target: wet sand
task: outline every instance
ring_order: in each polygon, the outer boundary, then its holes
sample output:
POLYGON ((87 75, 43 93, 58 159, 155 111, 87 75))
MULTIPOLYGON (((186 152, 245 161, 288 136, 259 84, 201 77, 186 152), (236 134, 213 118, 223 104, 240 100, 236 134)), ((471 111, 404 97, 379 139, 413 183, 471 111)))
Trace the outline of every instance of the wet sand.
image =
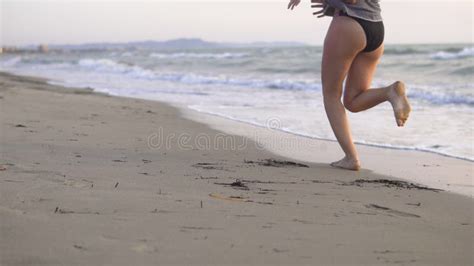
MULTIPOLYGON (((0 149, 0 265, 429 265, 473 265, 473 198, 410 182, 407 178, 378 174, 384 171, 397 174, 416 173, 420 179, 432 172, 451 174, 456 177, 473 166, 470 162, 454 163, 440 156, 402 151, 404 160, 412 161, 429 158, 428 173, 409 166, 404 171, 399 170, 403 160, 392 159, 387 152, 375 149, 364 155, 382 170, 353 172, 330 168, 323 159, 318 163, 284 157, 263 148, 250 138, 222 132, 188 118, 189 114, 162 103, 103 95, 84 89, 64 88, 47 84, 41 79, 0 74, 0 118, 1 126, 0 149)), ((315 148, 315 158, 325 158, 338 152, 334 143, 321 141, 315 148)), ((226 130, 251 135, 260 133, 262 128, 249 132, 248 126, 227 120, 226 130)))

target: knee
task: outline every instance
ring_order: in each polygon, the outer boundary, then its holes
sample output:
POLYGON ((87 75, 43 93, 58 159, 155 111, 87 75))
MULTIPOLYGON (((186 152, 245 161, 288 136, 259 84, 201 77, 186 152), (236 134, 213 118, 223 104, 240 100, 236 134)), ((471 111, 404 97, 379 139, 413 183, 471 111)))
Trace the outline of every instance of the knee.
POLYGON ((344 97, 343 103, 345 108, 349 111, 353 113, 356 113, 360 111, 353 103, 352 101, 345 98, 344 97))

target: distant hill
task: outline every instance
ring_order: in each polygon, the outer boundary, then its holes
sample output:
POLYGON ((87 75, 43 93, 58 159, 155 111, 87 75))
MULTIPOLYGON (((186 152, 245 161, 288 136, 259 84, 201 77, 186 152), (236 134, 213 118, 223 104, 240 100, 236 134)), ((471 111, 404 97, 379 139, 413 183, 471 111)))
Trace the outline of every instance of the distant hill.
POLYGON ((108 42, 94 43, 88 43, 73 45, 50 45, 51 50, 52 49, 81 50, 96 50, 135 49, 181 49, 204 48, 218 48, 233 47, 237 48, 242 47, 278 47, 301 46, 307 46, 307 44, 296 42, 262 42, 240 43, 214 42, 205 41, 198 38, 181 38, 179 39, 175 39, 163 41, 154 41, 152 40, 123 43, 112 43, 108 42))

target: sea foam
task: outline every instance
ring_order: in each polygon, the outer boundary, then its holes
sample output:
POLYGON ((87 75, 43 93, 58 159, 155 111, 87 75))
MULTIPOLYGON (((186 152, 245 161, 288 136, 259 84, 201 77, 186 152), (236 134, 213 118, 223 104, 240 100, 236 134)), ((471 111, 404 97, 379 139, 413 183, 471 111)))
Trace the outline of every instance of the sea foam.
POLYGON ((454 52, 440 51, 431 55, 430 57, 431 59, 440 60, 445 60, 460 59, 464 58, 473 57, 474 55, 474 47, 467 47, 458 52, 454 52))
POLYGON ((239 58, 247 56, 247 53, 232 53, 228 52, 224 53, 197 53, 182 52, 178 53, 152 53, 148 56, 155 58, 165 59, 170 58, 170 59, 183 58, 190 58, 211 59, 220 59, 239 58))

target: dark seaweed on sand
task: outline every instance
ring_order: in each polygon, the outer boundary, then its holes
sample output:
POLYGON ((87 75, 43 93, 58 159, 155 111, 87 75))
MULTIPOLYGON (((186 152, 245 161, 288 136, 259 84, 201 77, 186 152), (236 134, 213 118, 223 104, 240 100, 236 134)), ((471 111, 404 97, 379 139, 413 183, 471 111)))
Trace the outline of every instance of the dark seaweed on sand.
POLYGON ((264 166, 277 167, 302 167, 309 168, 309 166, 304 164, 294 162, 290 161, 279 160, 273 159, 264 159, 258 161, 244 160, 245 163, 250 164, 256 164, 264 166))
POLYGON ((243 182, 238 179, 234 182, 230 183, 221 183, 215 182, 214 184, 222 185, 226 186, 230 186, 237 189, 245 190, 249 190, 248 186, 243 183, 243 182))
POLYGON ((386 187, 393 187, 401 189, 411 189, 426 190, 436 192, 443 191, 442 189, 428 188, 430 187, 422 186, 408 182, 396 180, 380 179, 372 180, 358 179, 352 182, 346 183, 343 185, 351 185, 362 186, 367 183, 370 184, 378 184, 382 185, 386 187))

